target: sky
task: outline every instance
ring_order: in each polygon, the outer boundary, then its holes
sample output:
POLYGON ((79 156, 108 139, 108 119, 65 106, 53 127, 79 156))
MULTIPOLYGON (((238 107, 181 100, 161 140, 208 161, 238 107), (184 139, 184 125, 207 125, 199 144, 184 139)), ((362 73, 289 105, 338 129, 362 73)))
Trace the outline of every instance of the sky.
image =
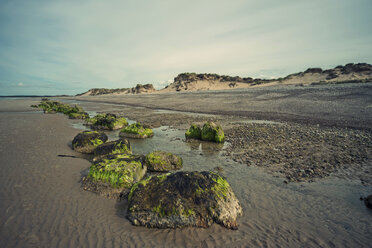
POLYGON ((204 0, 105 0, 0 0, 0 95, 37 95, 74 94, 81 93, 91 88, 129 88, 139 84, 151 83, 159 89, 172 82, 177 75, 184 72, 211 73, 235 76, 261 78, 279 77, 304 70, 311 67, 331 68, 351 62, 361 62, 372 63, 372 0, 280 0, 234 0, 228 1, 204 0))

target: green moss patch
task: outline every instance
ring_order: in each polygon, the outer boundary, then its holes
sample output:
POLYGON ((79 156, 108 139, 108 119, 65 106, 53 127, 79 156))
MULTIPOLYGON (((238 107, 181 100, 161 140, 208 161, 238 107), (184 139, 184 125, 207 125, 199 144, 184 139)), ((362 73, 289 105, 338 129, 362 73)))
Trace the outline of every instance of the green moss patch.
POLYGON ((108 138, 107 137, 103 132, 93 131, 84 131, 75 136, 72 142, 72 146, 74 150, 83 153, 91 153, 100 145, 106 142, 108 138))
POLYGON ((77 119, 84 119, 89 117, 89 116, 83 109, 83 108, 77 105, 71 106, 70 105, 61 103, 57 101, 51 101, 48 99, 44 98, 37 106, 33 105, 31 106, 33 107, 37 107, 43 109, 44 113, 62 113, 69 116, 70 118, 77 119))
POLYGON ((201 134, 201 139, 205 141, 210 141, 220 143, 224 142, 224 133, 221 126, 216 124, 213 122, 208 122, 203 125, 203 126, 201 134))
POLYGON ((133 159, 131 155, 127 155, 120 158, 106 159, 94 163, 90 166, 88 177, 94 182, 101 182, 108 183, 111 187, 116 188, 124 188, 128 189, 136 182, 143 178, 146 172, 146 166, 143 166, 141 162, 136 159, 133 159))
POLYGON ((99 114, 94 117, 90 118, 86 120, 89 125, 90 123, 90 125, 92 129, 101 130, 106 130, 104 129, 110 130, 114 130, 122 128, 128 125, 128 124, 127 120, 123 117, 118 117, 114 114, 106 113, 104 114, 99 114))
POLYGON ((125 139, 119 139, 119 140, 108 142, 97 146, 94 152, 95 157, 100 157, 108 155, 119 154, 132 154, 132 151, 131 146, 129 141, 125 139))
POLYGON ((186 138, 197 139, 201 139, 201 131, 202 131, 200 127, 195 124, 192 124, 190 128, 186 131, 185 136, 186 138))
POLYGON ((177 173, 153 176, 139 182, 132 187, 128 196, 129 205, 128 208, 128 218, 136 225, 143 225, 149 227, 170 228, 185 226, 194 226, 205 227, 209 226, 214 222, 220 223, 229 228, 237 228, 236 216, 242 213, 241 207, 226 179, 215 173, 211 172, 177 172, 177 173))
POLYGON ((146 163, 150 171, 161 172, 165 172, 173 170, 177 170, 182 168, 183 161, 182 158, 169 152, 159 151, 155 151, 146 155, 146 163))
POLYGON ((153 132, 152 129, 148 128, 145 128, 138 122, 130 125, 121 130, 119 135, 122 137, 135 138, 146 138, 151 137, 153 136, 153 132))

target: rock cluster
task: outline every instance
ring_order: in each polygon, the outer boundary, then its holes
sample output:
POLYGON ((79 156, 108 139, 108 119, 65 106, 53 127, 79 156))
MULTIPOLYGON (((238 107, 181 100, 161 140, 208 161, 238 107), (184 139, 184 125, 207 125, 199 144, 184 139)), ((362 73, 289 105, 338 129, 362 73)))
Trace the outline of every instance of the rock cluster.
POLYGON ((89 115, 81 107, 77 105, 71 106, 67 104, 63 104, 57 101, 51 101, 47 98, 43 98, 41 102, 37 105, 31 105, 31 107, 39 108, 43 109, 44 113, 52 114, 55 113, 62 113, 66 115, 71 119, 84 119, 89 118, 89 115))
MULTIPOLYGON (((82 186, 84 190, 91 191, 110 198, 122 199, 127 195, 128 201, 127 217, 135 225, 142 225, 147 227, 172 228, 188 226, 203 227, 208 227, 215 222, 231 229, 237 229, 238 225, 236 220, 238 216, 242 214, 242 209, 238 200, 225 178, 213 172, 189 172, 163 173, 170 171, 182 169, 182 158, 169 152, 161 151, 153 151, 146 155, 133 155, 129 141, 124 138, 106 143, 107 137, 103 132, 95 131, 85 131, 78 134, 72 142, 73 150, 84 153, 95 153, 88 175, 82 178, 82 186)), ((209 121, 198 132, 198 136, 206 140, 221 142, 224 136, 221 127, 209 121)), ((141 138, 150 137, 154 134, 151 129, 144 128, 140 123, 135 123, 121 130, 120 137, 128 135, 132 138, 141 138)), ((107 126, 112 123, 111 118, 115 119, 109 113, 96 117, 92 125, 107 126)))

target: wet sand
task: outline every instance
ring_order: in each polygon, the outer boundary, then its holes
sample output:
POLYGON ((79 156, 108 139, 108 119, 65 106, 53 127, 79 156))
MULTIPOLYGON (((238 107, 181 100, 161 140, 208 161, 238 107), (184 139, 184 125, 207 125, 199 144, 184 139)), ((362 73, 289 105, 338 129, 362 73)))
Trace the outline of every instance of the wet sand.
MULTIPOLYGON (((91 103, 84 103, 83 107, 89 111, 105 112, 126 112, 131 119, 136 116, 150 123, 154 120, 158 122, 154 138, 148 140, 132 141, 133 150, 137 153, 146 153, 155 149, 163 149, 181 155, 184 160, 184 170, 213 170, 217 165, 223 169, 222 174, 227 178, 243 207, 244 215, 238 219, 240 226, 238 231, 228 230, 216 224, 207 229, 194 228, 172 229, 150 229, 132 226, 125 217, 126 203, 103 198, 93 193, 82 190, 80 180, 89 166, 89 162, 71 149, 69 145, 74 136, 78 133, 79 122, 58 114, 54 115, 43 114, 27 107, 34 102, 28 100, 2 101, 0 108, 0 156, 1 160, 0 189, 0 247, 221 247, 369 247, 372 240, 371 220, 372 214, 358 198, 372 192, 372 185, 363 186, 359 180, 337 178, 332 176, 310 183, 296 183, 284 184, 282 178, 268 174, 264 168, 253 166, 248 167, 224 157, 221 151, 227 147, 196 142, 188 143, 184 141, 184 130, 178 128, 189 125, 182 120, 220 119, 223 117, 157 111, 159 116, 153 120, 154 110, 118 105, 91 103), (163 126, 165 122, 171 123, 172 118, 174 128, 163 126)), ((243 119, 238 116, 224 116, 225 121, 235 122, 243 119)), ((117 134, 113 132, 108 134, 113 140, 117 134)))

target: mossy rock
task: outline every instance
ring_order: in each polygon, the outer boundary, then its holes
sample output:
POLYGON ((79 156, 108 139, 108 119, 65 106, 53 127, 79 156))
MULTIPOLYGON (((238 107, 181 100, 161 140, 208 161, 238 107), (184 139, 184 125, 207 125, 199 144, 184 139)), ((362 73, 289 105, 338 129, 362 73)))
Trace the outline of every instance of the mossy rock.
POLYGON ((139 122, 138 122, 130 125, 121 130, 119 134, 120 137, 131 138, 141 139, 148 138, 153 136, 153 132, 152 129, 143 127, 139 122))
POLYGON ((98 146, 106 142, 108 138, 107 139, 107 135, 102 132, 94 131, 84 131, 75 136, 72 142, 72 146, 74 150, 81 153, 85 153, 90 154, 88 153, 93 153, 97 146, 98 146))
POLYGON ((170 173, 158 176, 153 176, 143 180, 133 185, 128 196, 129 203, 127 213, 128 219, 135 225, 160 228, 174 228, 187 226, 204 227, 209 227, 214 222, 218 223, 230 229, 237 229, 238 225, 236 220, 238 216, 242 214, 242 209, 239 202, 227 181, 222 177, 216 173, 203 171, 205 172, 178 172, 170 175, 170 173))
POLYGON ((197 126, 196 124, 192 124, 190 128, 186 131, 185 136, 188 139, 199 139, 200 141, 201 137, 201 133, 202 131, 201 127, 197 126))
POLYGON ((158 172, 167 172, 173 170, 178 170, 182 168, 183 161, 182 158, 169 152, 159 151, 155 151, 146 155, 146 163, 149 171, 158 172))
POLYGON ((36 107, 41 108, 43 109, 44 113, 62 113, 69 116, 70 118, 75 119, 84 119, 88 117, 88 115, 81 107, 77 105, 71 106, 70 105, 61 103, 57 101, 51 101, 48 99, 42 99, 42 101, 36 106, 37 105, 32 105, 32 107, 36 107))
POLYGON ((80 112, 78 113, 69 113, 68 116, 70 119, 85 119, 89 118, 89 114, 85 112, 80 112))
POLYGON ((99 114, 94 117, 88 119, 87 121, 90 125, 92 129, 97 130, 115 130, 120 129, 128 125, 128 124, 127 120, 123 117, 118 118, 115 114, 106 113, 108 114, 99 114))
POLYGON ((94 156, 95 156, 94 160, 96 160, 103 156, 115 154, 132 154, 132 151, 130 143, 127 139, 120 139, 118 140, 104 143, 96 147, 94 151, 94 156))
POLYGON ((201 133, 201 139, 205 141, 210 141, 220 143, 224 142, 224 133, 221 126, 212 122, 208 122, 204 124, 201 133))
POLYGON ((142 179, 146 173, 147 169, 144 163, 144 156, 138 155, 118 154, 113 155, 109 155, 102 159, 93 163, 89 169, 89 173, 85 180, 83 180, 85 186, 87 190, 94 191, 101 193, 103 188, 106 195, 107 194, 113 198, 118 198, 120 194, 128 193, 133 184, 142 179))

